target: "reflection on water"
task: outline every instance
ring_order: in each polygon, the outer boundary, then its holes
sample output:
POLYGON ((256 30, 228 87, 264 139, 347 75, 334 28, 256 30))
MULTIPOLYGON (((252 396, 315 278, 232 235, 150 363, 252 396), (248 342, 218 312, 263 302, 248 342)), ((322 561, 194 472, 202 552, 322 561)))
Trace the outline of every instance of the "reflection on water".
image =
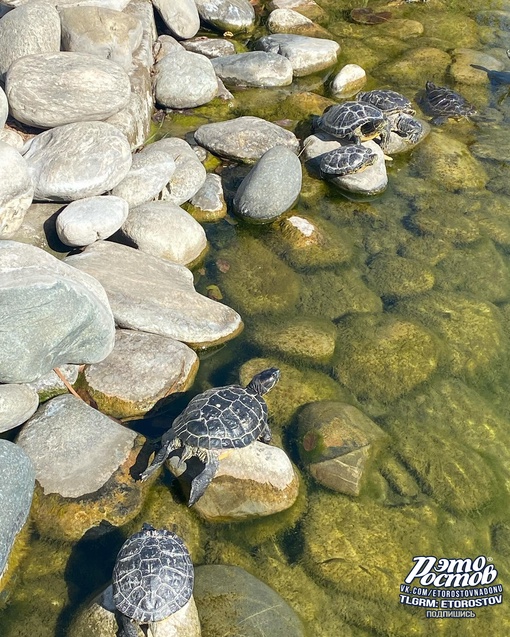
MULTIPOLYGON (((358 62, 370 73, 368 88, 388 86, 414 99, 427 79, 452 85, 480 109, 480 121, 450 122, 433 130, 428 139, 410 155, 399 156, 388 166, 389 186, 385 194, 370 201, 350 201, 320 181, 305 174, 302 195, 293 212, 315 226, 321 238, 308 243, 285 222, 257 229, 225 221, 206 226, 212 249, 196 279, 199 292, 217 284, 226 303, 241 311, 247 327, 243 335, 203 360, 194 391, 251 377, 252 368, 279 364, 283 380, 267 397, 276 441, 284 445, 302 472, 304 488, 294 508, 269 519, 230 525, 204 524, 184 507, 176 486, 168 482, 155 486, 143 513, 126 529, 106 528, 72 546, 33 536, 29 549, 4 597, 9 602, 0 617, 0 634, 4 637, 62 637, 78 605, 110 578, 114 557, 125 536, 147 519, 156 525, 175 524, 187 541, 196 563, 230 563, 244 567, 275 588, 306 621, 310 635, 451 635, 510 634, 508 604, 478 609, 475 620, 424 620, 424 611, 398 605, 400 586, 416 555, 459 557, 491 556, 499 572, 498 584, 508 585, 510 570, 510 515, 507 508, 510 483, 510 400, 508 396, 510 341, 510 151, 508 86, 490 86, 483 74, 474 81, 459 49, 481 50, 510 67, 505 51, 510 41, 510 2, 427 2, 391 7, 395 19, 373 27, 345 21, 346 11, 364 3, 323 0, 320 4, 332 17, 327 27, 342 44, 341 63, 358 62), (318 400, 337 400, 357 406, 386 432, 388 440, 364 476, 360 497, 353 498, 326 490, 309 478, 298 453, 295 413, 301 405, 318 400)), ((303 77, 288 89, 238 91, 234 104, 207 105, 192 113, 169 116, 156 135, 185 134, 206 122, 249 114, 294 127, 301 138, 310 131, 310 116, 325 109, 324 77, 303 77)), ((231 191, 244 175, 226 166, 231 191)))

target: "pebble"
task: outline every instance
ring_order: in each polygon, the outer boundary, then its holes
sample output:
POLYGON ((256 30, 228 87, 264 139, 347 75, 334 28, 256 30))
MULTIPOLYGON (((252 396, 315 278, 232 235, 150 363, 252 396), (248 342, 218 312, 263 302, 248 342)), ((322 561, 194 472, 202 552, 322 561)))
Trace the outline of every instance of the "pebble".
POLYGON ((17 427, 27 421, 36 410, 39 404, 39 397, 36 391, 28 385, 22 384, 4 384, 0 386, 0 433, 17 427))
POLYGON ((319 38, 314 38, 306 36, 287 34, 273 34, 259 39, 255 44, 255 49, 277 53, 287 58, 291 63, 294 76, 301 77, 323 70, 335 64, 341 47, 336 41, 319 38))
POLYGON ((95 241, 108 238, 119 229, 127 218, 129 210, 128 201, 117 196, 96 196, 77 200, 66 206, 58 216, 56 222, 56 229, 59 239, 68 246, 79 247, 89 245, 95 241))
POLYGON ((34 192, 34 188, 27 163, 17 150, 7 143, 0 141, 0 173, 3 177, 0 181, 0 239, 12 236, 21 226, 26 213, 32 202, 34 192))
POLYGON ((23 150, 24 157, 28 164, 29 171, 35 186, 34 198, 38 200, 57 201, 69 201, 102 194, 116 186, 126 175, 131 167, 132 159, 130 145, 126 138, 116 127, 104 122, 79 122, 53 128, 38 135, 27 142, 23 150))
POLYGON ((216 73, 222 80, 225 85, 231 87, 239 86, 264 87, 286 86, 292 84, 293 72, 291 63, 284 57, 275 53, 269 53, 262 51, 252 51, 254 52, 243 53, 216 58, 212 60, 213 67, 216 73))
POLYGON ((254 8, 248 0, 195 0, 196 5, 201 19, 206 23, 211 25, 222 32, 228 31, 235 33, 249 31, 253 28, 255 21, 255 15, 254 8))
POLYGON ((153 3, 165 24, 174 36, 181 39, 188 39, 193 37, 198 32, 200 25, 200 17, 194 0, 154 0, 153 3))

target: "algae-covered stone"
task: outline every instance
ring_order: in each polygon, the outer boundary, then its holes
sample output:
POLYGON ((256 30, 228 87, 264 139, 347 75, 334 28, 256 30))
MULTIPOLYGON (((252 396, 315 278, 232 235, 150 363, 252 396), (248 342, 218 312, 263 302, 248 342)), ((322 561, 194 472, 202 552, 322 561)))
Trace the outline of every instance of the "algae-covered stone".
POLYGON ((411 86, 421 86, 425 77, 441 85, 445 80, 446 71, 451 61, 450 55, 442 50, 432 47, 423 47, 421 48, 413 48, 406 52, 398 59, 387 63, 378 67, 377 73, 380 80, 385 81, 391 84, 411 86))
POLYGON ((326 374, 308 369, 303 370, 273 358, 253 358, 242 365, 239 372, 241 384, 246 385, 255 374, 269 367, 279 367, 281 374, 280 381, 271 392, 265 396, 269 411, 269 421, 271 426, 276 428, 288 425, 299 407, 310 402, 320 400, 334 400, 353 403, 354 399, 352 395, 326 374))
POLYGON ((415 261, 419 261, 430 266, 434 266, 447 256, 453 248, 450 242, 445 240, 429 236, 417 235, 419 236, 408 236, 405 241, 398 246, 398 253, 403 257, 415 261))
POLYGON ((393 455, 384 459, 380 467, 380 471, 392 490, 398 495, 405 498, 409 501, 418 497, 420 489, 415 479, 407 468, 393 455))
POLYGON ((439 348, 438 339, 429 331, 416 324, 398 317, 369 315, 363 316, 346 317, 338 326, 338 348, 334 370, 336 377, 360 398, 388 402, 398 398, 429 378, 437 368, 439 356, 439 348))
POLYGON ((305 360, 313 363, 324 364, 329 362, 334 353, 336 337, 336 327, 330 320, 316 316, 293 315, 284 321, 281 316, 277 318, 261 317, 247 330, 249 339, 264 352, 272 353, 301 361, 305 360))
POLYGON ((488 83, 487 75, 485 71, 479 69, 473 68, 473 64, 484 67, 491 70, 500 71, 504 69, 504 64, 492 56, 482 52, 470 49, 462 48, 453 50, 453 62, 449 71, 453 79, 457 82, 467 84, 479 84, 484 85, 488 83))
POLYGON ((473 189, 483 189, 488 181, 487 175, 483 167, 470 153, 466 144, 443 133, 432 132, 427 138, 427 142, 419 146, 413 155, 412 162, 412 167, 416 174, 425 177, 450 192, 473 189))
POLYGON ((295 213, 276 222, 273 226, 273 231, 268 238, 275 251, 289 263, 294 269, 308 271, 315 268, 328 267, 348 262, 351 258, 353 252, 352 243, 346 229, 339 230, 337 226, 325 220, 295 213))
POLYGON ((298 422, 298 447, 301 458, 314 478, 321 484, 341 493, 357 496, 360 492, 367 463, 375 454, 380 441, 385 438, 384 432, 371 420, 355 407, 341 402, 324 401, 307 404, 299 413, 298 422))
POLYGON ((466 215, 466 205, 465 198, 455 194, 438 191, 436 195, 419 196, 414 203, 416 212, 409 217, 409 226, 416 229, 422 235, 430 235, 436 239, 461 244, 474 242, 480 238, 480 229, 478 223, 466 215))
POLYGON ((508 345, 503 327, 501 312, 491 303, 468 298, 460 294, 434 292, 432 291, 419 297, 399 302, 395 309, 400 315, 423 324, 424 327, 442 338, 446 345, 443 355, 443 363, 451 373, 476 378, 481 374, 491 373, 491 369, 508 345))
POLYGON ((226 293, 229 303, 243 313, 249 314, 288 311, 295 306, 299 295, 300 283, 298 277, 293 271, 258 240, 247 236, 239 238, 233 247, 220 252, 218 256, 226 261, 230 266, 227 272, 223 273, 217 284, 226 293))
POLYGON ((449 49, 461 47, 470 48, 479 48, 479 37, 478 26, 474 19, 465 15, 459 11, 440 11, 436 10, 432 12, 421 12, 420 19, 427 33, 433 34, 434 38, 440 39, 447 43, 449 49))
POLYGON ((420 21, 408 19, 393 19, 374 26, 373 31, 378 35, 383 35, 403 40, 408 40, 406 39, 417 37, 423 34, 424 30, 423 24, 420 21))
POLYGON ((373 292, 363 281, 358 270, 354 268, 349 268, 336 271, 322 271, 302 276, 303 285, 298 309, 308 314, 313 314, 335 320, 347 314, 377 313, 382 311, 382 303, 380 297, 373 292))
POLYGON ((213 173, 208 173, 204 184, 190 200, 189 204, 186 207, 187 211, 192 215, 194 219, 201 223, 218 221, 225 217, 227 210, 220 176, 213 173))
POLYGON ((86 389, 102 412, 117 418, 141 416, 155 406, 158 401, 173 393, 186 391, 192 384, 198 368, 198 358, 195 352, 183 343, 163 336, 130 330, 117 330, 114 349, 102 362, 87 367, 84 373, 86 389))
POLYGON ((206 565, 198 567, 195 571, 195 585, 194 594, 198 609, 203 633, 211 637, 222 637, 226 634, 242 634, 246 637, 259 637, 263 635, 277 635, 281 637, 304 637, 305 633, 302 623, 298 616, 278 594, 268 586, 240 567, 219 565, 206 565))
POLYGON ((367 282, 372 289, 382 297, 398 298, 416 295, 431 289, 434 285, 435 280, 433 270, 421 262, 395 255, 386 255, 382 254, 377 256, 370 262, 367 277, 367 282))

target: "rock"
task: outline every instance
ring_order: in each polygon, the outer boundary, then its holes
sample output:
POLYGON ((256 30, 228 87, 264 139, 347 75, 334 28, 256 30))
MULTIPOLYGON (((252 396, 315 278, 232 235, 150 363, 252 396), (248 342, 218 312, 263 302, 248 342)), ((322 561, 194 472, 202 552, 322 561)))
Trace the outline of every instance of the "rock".
POLYGON ((126 72, 114 62, 83 53, 60 52, 58 53, 41 53, 23 57, 12 63, 6 75, 5 90, 9 102, 11 114, 19 121, 29 125, 41 128, 50 128, 71 123, 105 119, 118 112, 127 105, 131 91, 129 79, 126 72))
POLYGON ((116 186, 128 173, 132 160, 130 147, 126 137, 113 126, 103 122, 80 122, 59 127, 43 132, 28 142, 24 149, 24 157, 28 164, 30 174, 35 185, 34 197, 39 200, 60 201, 71 201, 102 194, 116 186))
POLYGON ((220 176, 213 173, 207 173, 206 179, 202 187, 191 198, 187 210, 195 219, 201 223, 218 221, 225 217, 227 210, 220 176))
POLYGON ((367 275, 367 281, 370 287, 380 296, 392 299, 413 296, 428 291, 434 286, 435 278, 433 269, 418 261, 394 255, 379 254, 369 263, 369 271, 367 275))
POLYGON ((103 58, 111 60, 129 72, 132 66, 132 54, 140 45, 143 31, 141 22, 129 14, 102 8, 98 6, 75 6, 61 10, 62 40, 63 50, 91 54, 103 58))
POLYGON ((396 59, 378 67, 378 77, 390 85, 401 85, 402 83, 406 86, 421 86, 424 82, 424 78, 431 80, 440 85, 444 84, 446 80, 446 71, 451 62, 450 55, 444 51, 434 47, 421 47, 410 49, 396 59))
POLYGON ((6 440, 0 439, 0 504, 2 512, 0 519, 0 589, 5 585, 6 579, 2 582, 7 567, 7 563, 14 544, 16 537, 24 525, 29 514, 33 495, 35 480, 34 468, 29 457, 21 447, 6 440))
POLYGON ((162 58, 155 66, 155 74, 154 85, 156 102, 168 108, 176 109, 193 108, 210 102, 218 94, 218 85, 216 75, 211 61, 202 55, 179 49, 175 49, 162 58))
POLYGON ((229 56, 235 54, 236 52, 234 44, 230 40, 219 38, 212 38, 204 36, 200 36, 182 42, 182 46, 187 50, 196 53, 202 54, 210 59, 218 57, 229 56))
POLYGON ((487 73, 482 70, 473 68, 471 65, 475 64, 496 71, 500 71, 504 69, 504 64, 499 60, 483 52, 469 49, 455 49, 453 52, 453 61, 450 67, 449 72, 456 83, 461 83, 473 85, 484 85, 488 83, 487 73))
POLYGON ((262 51, 252 51, 254 52, 241 53, 213 59, 212 64, 216 73, 227 87, 241 86, 258 87, 265 87, 286 86, 292 84, 293 72, 291 63, 284 57, 275 53, 269 53, 262 51))
POLYGON ((114 349, 102 362, 88 366, 85 370, 84 375, 87 391, 102 412, 117 418, 124 418, 142 416, 156 405, 158 401, 176 392, 183 392, 189 389, 193 382, 198 366, 198 358, 195 352, 182 343, 163 336, 128 330, 117 330, 114 349))
POLYGON ((386 142, 384 149, 385 154, 392 156, 401 153, 408 152, 414 148, 424 140, 431 131, 431 127, 429 123, 419 118, 413 117, 414 122, 418 122, 421 126, 421 131, 419 134, 418 138, 415 142, 411 142, 408 138, 401 136, 393 130, 390 130, 389 138, 386 142))
POLYGON ((341 46, 333 40, 288 34, 273 34, 259 39, 255 44, 256 49, 280 54, 288 59, 292 66, 294 76, 300 77, 321 71, 335 64, 341 46))
POLYGON ((276 34, 279 33, 286 33, 313 37, 318 36, 321 31, 327 32, 313 23, 310 19, 299 13, 291 9, 274 9, 269 15, 267 22, 267 27, 270 33, 276 34))
POLYGON ((118 326, 158 334, 201 347, 218 344, 236 336, 242 329, 241 317, 230 308, 198 294, 193 288, 193 275, 187 268, 124 246, 107 242, 97 242, 84 250, 81 254, 68 257, 67 263, 97 278, 105 288, 118 326))
MULTIPOLYGON (((53 369, 33 382, 26 384, 38 393, 40 401, 43 402, 58 395, 68 393, 68 389, 62 380, 57 375, 53 369)), ((58 368, 69 384, 74 385, 77 380, 80 366, 76 365, 62 365, 58 368)))
MULTIPOLYGON (((95 637, 114 637, 118 634, 119 626, 116 616, 116 612, 111 584, 105 590, 98 595, 85 607, 79 610, 68 632, 68 637, 89 637, 92 630, 95 637)), ((175 613, 153 625, 156 626, 158 637, 200 637, 200 623, 193 596, 187 603, 175 613)))
POLYGON ((270 0, 268 6, 269 10, 286 9, 294 10, 312 20, 319 19, 325 19, 327 15, 324 9, 323 9, 313 0, 270 0))
POLYGON ((364 86, 367 79, 365 70, 360 66, 356 64, 347 64, 341 68, 339 72, 333 78, 330 89, 333 96, 337 99, 344 99, 352 96, 359 92, 364 86))
POLYGON ((284 146, 276 146, 265 152, 242 182, 235 195, 233 203, 235 213, 246 220, 256 223, 268 223, 278 218, 294 204, 300 193, 302 182, 302 170, 300 160, 293 151, 284 146))
POLYGON ((16 441, 30 457, 34 465, 39 487, 34 502, 34 519, 37 527, 42 534, 61 539, 78 539, 89 529, 105 521, 115 525, 121 525, 133 518, 141 507, 141 483, 133 481, 130 472, 141 447, 137 434, 90 407, 82 401, 70 395, 63 395, 52 399, 43 405, 23 428, 16 441))
POLYGON ((149 201, 158 195, 170 180, 176 169, 176 165, 172 156, 168 153, 149 145, 140 152, 134 155, 130 170, 121 182, 112 189, 111 194, 122 198, 128 202, 129 207, 133 208, 149 201))
POLYGON ((36 410, 39 404, 39 397, 36 391, 27 385, 21 384, 4 384, 0 386, 0 433, 17 427, 27 421, 36 410))
POLYGON ((54 257, 35 247, 12 241, 2 241, 0 245, 0 264, 2 295, 2 330, 0 334, 0 349, 2 353, 0 364, 0 382, 11 383, 31 382, 63 363, 89 363, 101 361, 113 349, 114 335, 114 321, 104 290, 96 280, 59 261, 54 257))
POLYGON ((4 80, 7 72, 12 63, 22 57, 27 55, 43 53, 55 53, 60 50, 61 28, 59 13, 49 2, 37 1, 32 0, 13 9, 0 19, 0 79, 4 80))
POLYGON ((164 57, 177 49, 182 50, 183 47, 181 43, 171 36, 164 34, 159 36, 154 45, 154 63, 158 62, 164 57))
POLYGON ((84 246, 109 237, 117 231, 128 216, 129 208, 128 202, 117 196, 96 196, 77 200, 66 206, 58 216, 56 223, 56 231, 61 241, 65 244, 71 246, 84 246))
POLYGON ((17 150, 5 142, 0 141, 0 173, 2 177, 0 184, 0 239, 12 236, 21 226, 26 213, 32 202, 34 190, 27 163, 17 150))
POLYGON ((277 145, 283 145, 297 152, 299 148, 299 142, 293 133, 263 119, 250 116, 244 116, 233 120, 203 125, 195 131, 194 136, 197 143, 216 155, 240 161, 251 162, 257 161, 265 152, 277 145))
MULTIPOLYGON (((508 164, 510 163, 510 144, 506 139, 504 135, 504 125, 491 123, 490 128, 481 124, 479 130, 477 130, 475 143, 470 145, 469 150, 472 155, 479 159, 487 159, 508 164)), ((493 182, 495 180, 490 180, 489 187, 493 182)), ((502 180, 502 183, 506 185, 506 181, 502 180)), ((491 190, 495 190, 493 187, 491 190)))
POLYGON ((214 478, 194 507, 199 515, 209 521, 241 520, 271 515, 291 507, 296 500, 299 489, 299 478, 285 452, 277 447, 267 445, 256 441, 246 447, 229 450, 225 457, 220 459, 219 469, 214 478))
MULTIPOLYGON (((90 6, 100 6, 100 7, 118 11, 124 11, 129 3, 129 0, 58 0, 57 6, 59 9, 71 6, 83 5, 90 6)), ((7 0, 10 1, 17 2, 20 0, 7 0)))
POLYGON ((227 631, 233 634, 242 630, 245 637, 259 637, 263 635, 278 635, 278 637, 305 637, 304 628, 298 616, 278 594, 268 586, 240 567, 220 565, 206 565, 195 568, 195 585, 194 594, 198 609, 203 634, 209 637, 221 637, 227 631))
POLYGON ((456 16, 452 15, 448 10, 439 11, 433 16, 428 12, 422 12, 420 19, 426 33, 433 33, 434 39, 439 39, 445 44, 447 49, 464 48, 477 49, 480 44, 480 36, 479 27, 473 17, 460 13, 456 16))
POLYGON ((154 0, 154 5, 160 14, 165 24, 173 35, 181 39, 188 39, 193 37, 197 32, 200 26, 200 19, 197 8, 194 0, 154 0))
POLYGON ((189 144, 185 141, 179 138, 164 138, 151 145, 152 150, 162 150, 170 155, 173 159, 175 163, 175 170, 171 178, 163 192, 161 198, 165 201, 171 202, 178 206, 192 198, 203 185, 206 179, 206 170, 189 144))
POLYGON ((198 11, 202 20, 211 25, 222 32, 227 31, 234 33, 246 31, 250 31, 253 27, 255 22, 255 13, 253 8, 248 0, 195 0, 198 11))
MULTIPOLYGON (((14 148, 20 152, 23 147, 25 142, 21 134, 14 130, 8 127, 6 127, 0 130, 0 141, 6 143, 14 148)), ((0 113, 1 113, 3 108, 2 103, 2 95, 5 96, 2 90, 0 94, 0 113)), ((6 106, 5 115, 7 118, 7 102, 5 97, 5 104, 6 106)), ((3 115, 0 114, 0 121, 2 116, 3 115)))
POLYGON ((128 217, 122 227, 122 233, 142 251, 157 257, 163 258, 179 264, 186 265, 196 261, 202 254, 207 246, 207 238, 201 225, 186 211, 172 203, 167 201, 153 201, 131 209, 128 217))
POLYGON ((27 212, 20 228, 11 238, 14 241, 31 245, 41 249, 55 257, 61 259, 69 253, 70 249, 61 242, 56 232, 56 220, 60 211, 64 208, 64 204, 39 203, 32 203, 27 212))
POLYGON ((385 439, 385 434, 375 423, 354 407, 344 403, 324 401, 307 404, 298 414, 298 447, 301 458, 313 477, 321 484, 335 491, 353 496, 359 495, 368 462, 374 458, 381 441, 385 439))

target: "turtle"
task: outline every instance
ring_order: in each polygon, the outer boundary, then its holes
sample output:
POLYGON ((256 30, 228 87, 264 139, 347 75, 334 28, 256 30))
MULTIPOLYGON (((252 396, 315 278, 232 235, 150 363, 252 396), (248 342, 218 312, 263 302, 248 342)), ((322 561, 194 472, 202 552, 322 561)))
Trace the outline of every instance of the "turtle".
POLYGON ((141 530, 128 538, 122 546, 117 556, 112 577, 113 600, 115 605, 120 626, 119 637, 138 637, 137 625, 152 624, 168 617, 186 605, 192 596, 194 579, 194 572, 191 557, 182 539, 174 533, 165 529, 156 529, 148 523, 144 523, 141 530))
POLYGON ((210 389, 194 397, 181 414, 176 417, 170 429, 162 436, 161 447, 150 465, 140 476, 145 481, 168 457, 175 450, 183 448, 180 458, 174 466, 182 473, 188 468, 185 461, 194 456, 198 457, 205 465, 203 470, 192 480, 188 505, 192 506, 202 495, 218 469, 220 452, 226 449, 244 447, 258 439, 268 444, 272 437, 268 422, 268 408, 262 396, 273 388, 280 378, 280 371, 276 368, 269 368, 255 375, 246 387, 231 385, 210 389))
POLYGON ((480 65, 476 64, 470 64, 471 67, 485 72, 491 84, 495 85, 510 84, 510 72, 506 71, 492 70, 480 65))
POLYGON ((379 89, 370 91, 358 93, 357 98, 358 101, 374 106, 382 111, 386 116, 399 113, 406 113, 413 116, 416 112, 409 99, 403 95, 395 91, 387 89, 379 89))
POLYGON ((459 119, 468 117, 476 114, 476 110, 474 106, 467 101, 463 96, 447 87, 442 87, 435 85, 432 81, 427 81, 426 84, 424 102, 426 108, 433 117, 432 123, 439 124, 444 122, 449 118, 459 119))
POLYGON ((335 138, 348 140, 357 144, 380 135, 383 139, 388 135, 387 122, 382 111, 376 107, 362 102, 346 101, 345 103, 329 106, 317 120, 316 127, 335 138))
POLYGON ((343 176, 360 172, 366 168, 374 164, 377 159, 377 154, 370 149, 362 145, 351 145, 347 146, 342 146, 322 155, 320 162, 320 170, 321 176, 343 176))

